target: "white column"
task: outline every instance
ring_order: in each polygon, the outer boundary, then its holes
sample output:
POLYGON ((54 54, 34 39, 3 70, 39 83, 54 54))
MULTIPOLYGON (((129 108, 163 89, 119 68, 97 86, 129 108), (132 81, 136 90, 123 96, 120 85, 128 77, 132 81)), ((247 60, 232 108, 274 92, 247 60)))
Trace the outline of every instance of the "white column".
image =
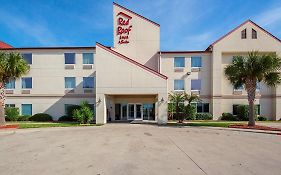
POLYGON ((96 102, 96 123, 99 124, 105 124, 107 120, 106 102, 106 98, 104 94, 97 94, 96 101, 97 99, 97 103, 98 102, 99 99, 102 100, 98 103, 97 104, 96 102))
POLYGON ((167 124, 168 116, 168 97, 166 93, 164 94, 158 94, 158 100, 156 104, 158 113, 157 114, 157 123, 160 124, 167 124), (162 97, 164 101, 162 102, 161 103, 162 97))

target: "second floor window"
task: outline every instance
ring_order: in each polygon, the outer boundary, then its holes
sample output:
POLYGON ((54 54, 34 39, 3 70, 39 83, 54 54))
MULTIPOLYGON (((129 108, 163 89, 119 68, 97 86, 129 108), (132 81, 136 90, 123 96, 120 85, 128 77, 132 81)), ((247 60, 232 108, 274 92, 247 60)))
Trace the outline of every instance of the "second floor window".
POLYGON ((83 77, 83 88, 94 88, 94 77, 83 77))
POLYGON ((65 60, 65 64, 75 64, 75 53, 64 53, 65 60))
POLYGON ((245 29, 241 31, 241 39, 246 39, 247 37, 247 30, 245 29))
POLYGON ((242 91, 244 89, 243 85, 241 86, 240 86, 236 88, 234 86, 234 90, 242 91))
POLYGON ((179 90, 180 91, 184 90, 184 80, 174 80, 174 90, 179 90))
POLYGON ((32 78, 30 77, 23 77, 22 80, 22 89, 31 89, 32 87, 32 78))
POLYGON ((67 89, 71 89, 75 88, 76 84, 76 80, 75 77, 65 77, 65 88, 67 89))
POLYGON ((257 39, 257 31, 253 29, 252 30, 252 39, 257 39))
POLYGON ((25 61, 29 64, 32 64, 32 53, 23 53, 22 56, 25 61))
POLYGON ((199 79, 195 79, 197 80, 191 80, 191 90, 201 90, 201 80, 199 79))
POLYGON ((191 57, 191 67, 194 68, 201 68, 202 66, 202 58, 200 57, 191 57))
POLYGON ((15 89, 15 80, 10 80, 9 82, 5 84, 5 89, 15 89))
POLYGON ((83 53, 83 64, 94 64, 94 57, 93 53, 83 53))
POLYGON ((177 68, 184 68, 185 66, 185 58, 183 57, 175 57, 174 60, 174 67, 177 68))

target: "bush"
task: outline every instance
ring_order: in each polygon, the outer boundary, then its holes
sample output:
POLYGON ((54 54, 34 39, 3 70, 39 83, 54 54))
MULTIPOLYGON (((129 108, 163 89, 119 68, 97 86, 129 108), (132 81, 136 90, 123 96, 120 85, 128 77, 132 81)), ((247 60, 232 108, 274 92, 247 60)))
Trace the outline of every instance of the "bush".
POLYGON ((17 121, 19 117, 19 108, 11 107, 6 107, 5 109, 5 113, 6 117, 5 117, 7 121, 17 121))
POLYGON ((197 113, 196 116, 196 120, 212 120, 213 118, 212 114, 208 113, 197 113))
POLYGON ((18 121, 29 121, 29 120, 31 116, 27 115, 23 115, 18 117, 18 121))
POLYGON ((195 120, 196 118, 196 107, 193 105, 188 104, 185 108, 185 119, 190 120, 195 120))
POLYGON ((79 122, 83 124, 87 124, 91 122, 93 120, 94 114, 91 108, 88 103, 89 102, 83 101, 80 106, 80 109, 75 109, 73 113, 73 117, 79 122))
POLYGON ((238 105, 237 110, 237 116, 238 120, 243 121, 248 121, 249 119, 249 109, 248 105, 238 105))
POLYGON ((267 121, 267 118, 264 116, 258 116, 258 121, 267 121))
POLYGON ((45 122, 49 121, 53 121, 52 116, 51 116, 48 114, 43 113, 40 113, 36 114, 30 117, 29 120, 32 121, 45 122))
POLYGON ((67 107, 66 112, 66 116, 69 116, 73 118, 73 114, 74 110, 82 108, 78 105, 71 105, 67 107))
POLYGON ((61 116, 58 120, 59 121, 67 121, 71 122, 78 121, 71 116, 63 115, 65 116, 61 116))
POLYGON ((229 113, 222 113, 221 121, 222 120, 234 121, 238 121, 237 116, 236 118, 233 114, 229 113))

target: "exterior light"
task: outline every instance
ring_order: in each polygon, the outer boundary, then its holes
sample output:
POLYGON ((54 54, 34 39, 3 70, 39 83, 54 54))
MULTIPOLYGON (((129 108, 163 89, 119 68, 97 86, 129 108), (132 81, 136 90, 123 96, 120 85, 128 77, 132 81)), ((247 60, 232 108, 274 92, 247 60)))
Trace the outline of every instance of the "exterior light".
POLYGON ((96 103, 97 104, 101 103, 101 100, 100 97, 96 103))
POLYGON ((165 103, 164 102, 163 96, 160 101, 161 103, 165 103))

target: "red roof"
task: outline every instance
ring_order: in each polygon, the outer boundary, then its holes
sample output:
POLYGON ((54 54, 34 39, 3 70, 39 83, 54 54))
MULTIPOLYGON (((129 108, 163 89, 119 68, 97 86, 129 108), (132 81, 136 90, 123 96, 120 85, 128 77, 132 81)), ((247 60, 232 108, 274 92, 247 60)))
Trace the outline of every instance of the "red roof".
POLYGON ((4 42, 0 41, 0 48, 14 48, 12 46, 4 42))
POLYGON ((115 55, 129 62, 146 70, 166 80, 168 79, 168 77, 148 67, 132 59, 127 57, 124 55, 109 48, 97 42, 96 45, 97 46, 109 52, 110 52, 115 55))
POLYGON ((234 32, 239 28, 249 22, 250 23, 252 24, 263 31, 270 36, 276 40, 281 43, 281 40, 269 32, 267 31, 263 28, 255 23, 249 19, 249 20, 246 21, 241 24, 226 34, 211 44, 206 50, 208 50, 213 46, 220 41, 234 32))
POLYGON ((157 23, 148 19, 149 18, 146 18, 130 10, 114 2, 113 1, 113 5, 119 6, 118 7, 123 9, 124 10, 137 16, 155 25, 159 27, 160 27, 160 24, 157 23))

